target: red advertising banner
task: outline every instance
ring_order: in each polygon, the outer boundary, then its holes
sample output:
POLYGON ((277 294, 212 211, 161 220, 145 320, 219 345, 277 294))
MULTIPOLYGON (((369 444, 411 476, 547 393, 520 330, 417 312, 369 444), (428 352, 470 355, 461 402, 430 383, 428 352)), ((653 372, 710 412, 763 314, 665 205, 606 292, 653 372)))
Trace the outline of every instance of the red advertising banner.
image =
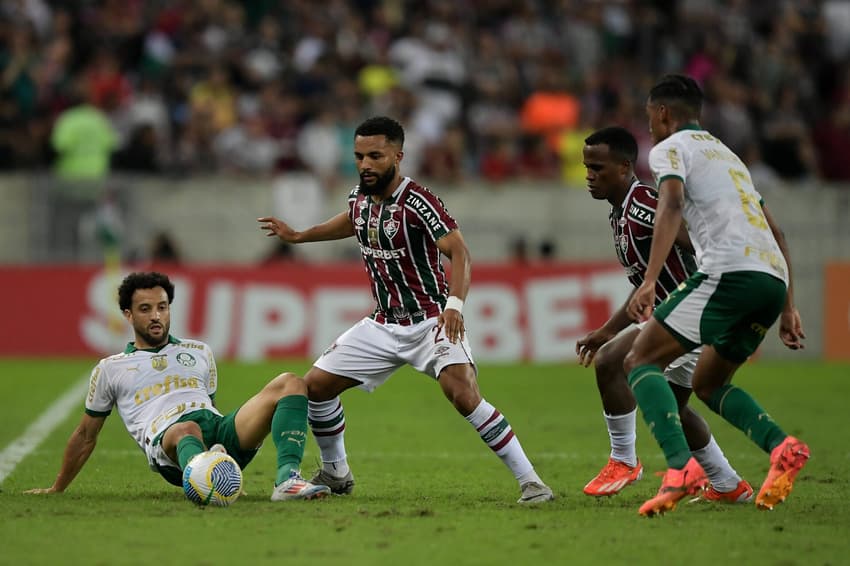
POLYGON ((827 359, 836 360, 850 360, 850 263, 831 263, 826 265, 825 270, 824 309, 824 354, 827 359))
MULTIPOLYGON (((309 265, 295 263, 258 267, 224 266, 159 267, 175 282, 171 334, 205 340, 220 359, 257 360, 276 357, 314 357, 332 343, 335 338, 374 308, 365 272, 360 264, 309 265)), ((575 340, 602 324, 627 297, 630 287, 618 263, 580 263, 528 265, 475 265, 472 286, 463 311, 473 353, 478 361, 507 362, 520 360, 557 361, 574 359, 575 340)), ((101 356, 121 351, 133 335, 117 307, 116 290, 126 272, 111 274, 96 266, 34 267, 0 267, 0 283, 7 301, 0 331, 0 356, 101 356)))

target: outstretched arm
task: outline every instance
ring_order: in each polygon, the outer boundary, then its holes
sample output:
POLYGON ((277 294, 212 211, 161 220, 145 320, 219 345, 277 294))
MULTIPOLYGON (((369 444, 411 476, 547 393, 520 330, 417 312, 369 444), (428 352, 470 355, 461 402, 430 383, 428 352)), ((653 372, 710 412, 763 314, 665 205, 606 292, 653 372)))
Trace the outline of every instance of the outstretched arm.
POLYGON ((769 211, 764 203, 762 203, 762 211, 785 259, 788 270, 788 286, 785 304, 780 319, 779 334, 782 341, 789 349, 804 349, 802 341, 805 337, 803 330, 800 316, 794 302, 792 269, 790 255, 784 234, 769 211))
POLYGON ((106 417, 93 417, 85 413, 80 423, 68 440, 64 453, 61 468, 52 486, 48 488, 37 488, 26 491, 27 494, 38 494, 63 492, 72 482, 84 465, 94 450, 97 438, 103 426, 106 417))
MULTIPOLYGON (((441 252, 451 260, 451 268, 449 290, 449 297, 455 297, 461 301, 465 301, 469 288, 471 277, 471 267, 469 251, 458 228, 439 239, 436 243, 441 252)), ((454 308, 448 303, 446 308, 438 319, 438 325, 443 328, 446 336, 451 343, 456 343, 458 339, 462 340, 465 333, 463 318, 460 310, 454 308)))
POLYGON ((262 217, 257 219, 262 229, 268 232, 267 236, 272 237, 276 236, 288 243, 292 244, 342 239, 354 235, 354 228, 347 212, 342 212, 323 223, 302 231, 296 231, 283 221, 274 217, 262 217))
POLYGON ((654 224, 652 244, 644 282, 636 291, 629 302, 628 313, 632 319, 638 321, 648 319, 652 312, 656 294, 656 282, 673 245, 682 226, 682 212, 684 204, 684 186, 682 180, 676 177, 668 177, 663 180, 659 187, 659 195, 654 224))

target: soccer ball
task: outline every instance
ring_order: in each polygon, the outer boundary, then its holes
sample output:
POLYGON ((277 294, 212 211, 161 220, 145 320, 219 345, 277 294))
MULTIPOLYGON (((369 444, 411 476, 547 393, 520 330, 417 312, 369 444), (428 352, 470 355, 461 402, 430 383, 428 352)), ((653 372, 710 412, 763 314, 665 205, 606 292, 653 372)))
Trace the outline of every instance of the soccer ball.
POLYGON ((206 506, 210 505, 224 507, 228 506, 238 499, 241 492, 243 478, 241 469, 235 460, 226 453, 213 451, 205 451, 193 457, 188 463, 183 472, 183 487, 186 497, 194 503, 200 506, 206 506))

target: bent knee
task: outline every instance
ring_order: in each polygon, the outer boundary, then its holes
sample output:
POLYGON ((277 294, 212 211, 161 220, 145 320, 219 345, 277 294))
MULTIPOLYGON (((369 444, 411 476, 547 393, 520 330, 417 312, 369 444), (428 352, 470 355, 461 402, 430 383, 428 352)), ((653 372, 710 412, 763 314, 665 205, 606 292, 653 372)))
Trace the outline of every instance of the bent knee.
POLYGON ((623 374, 623 358, 615 354, 606 344, 599 349, 594 358, 594 364, 598 381, 601 383, 608 383, 613 379, 618 378, 623 374))
POLYGON ((693 391, 696 396, 702 401, 707 404, 711 398, 716 388, 713 384, 707 383, 699 383, 693 382, 693 391))
POLYGON ((266 387, 275 393, 279 398, 289 395, 307 395, 307 386, 302 378, 291 372, 286 372, 279 375, 270 382, 266 387))
POLYGON ((176 422, 168 427, 168 432, 175 444, 183 438, 187 436, 194 436, 202 439, 202 432, 198 423, 193 421, 176 422))
POLYGON ((623 369, 624 373, 628 376, 635 368, 639 367, 645 363, 641 358, 634 350, 630 350, 623 360, 623 369))

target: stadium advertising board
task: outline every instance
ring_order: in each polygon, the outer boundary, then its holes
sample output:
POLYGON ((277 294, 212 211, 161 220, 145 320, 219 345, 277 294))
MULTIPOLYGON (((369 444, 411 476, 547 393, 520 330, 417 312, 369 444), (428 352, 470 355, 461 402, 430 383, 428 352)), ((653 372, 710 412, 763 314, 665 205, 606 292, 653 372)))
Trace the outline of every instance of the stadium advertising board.
MULTIPOLYGON (((375 307, 363 268, 360 264, 304 265, 295 263, 261 267, 205 266, 186 268, 158 267, 175 281, 176 296, 172 309, 172 335, 193 337, 209 343, 217 357, 250 361, 278 357, 314 357, 328 347, 337 336, 375 307)), ((576 340, 601 324, 627 298, 629 287, 619 264, 606 262, 532 265, 478 265, 473 268, 473 285, 463 311, 475 359, 490 362, 573 360, 576 340)), ((115 290, 125 272, 112 274, 96 267, 1 267, 0 274, 8 304, 0 334, 0 356, 66 355, 71 356, 102 355, 122 350, 131 334, 117 307, 115 290)))
POLYGON ((832 360, 850 360, 850 263, 828 263, 825 270, 824 309, 824 353, 826 358, 832 360))

